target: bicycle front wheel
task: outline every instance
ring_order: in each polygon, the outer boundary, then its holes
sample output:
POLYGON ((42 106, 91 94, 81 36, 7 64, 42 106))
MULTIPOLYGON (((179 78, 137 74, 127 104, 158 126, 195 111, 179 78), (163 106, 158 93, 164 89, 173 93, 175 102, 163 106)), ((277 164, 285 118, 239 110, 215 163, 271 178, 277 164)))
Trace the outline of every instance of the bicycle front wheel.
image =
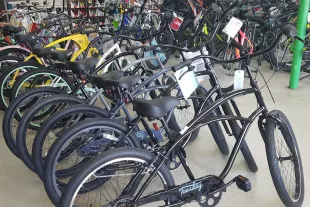
POLYGON ((266 151, 270 170, 273 181, 278 194, 284 205, 288 207, 298 207, 302 206, 303 201, 304 197, 304 179, 303 172, 302 163, 299 150, 295 136, 291 125, 286 116, 280 111, 271 111, 271 116, 267 119, 266 124, 265 139, 266 151))
MULTIPOLYGON (((129 204, 131 199, 137 192, 137 191, 152 172, 154 168, 154 164, 150 165, 150 167, 146 168, 150 163, 154 162, 154 157, 149 153, 141 149, 129 148, 121 148, 117 149, 112 149, 102 154, 88 164, 76 175, 71 179, 66 190, 62 196, 58 207, 67 207, 71 206, 82 207, 91 206, 95 207, 104 206, 132 206, 129 204), (84 182, 95 179, 105 179, 106 181, 102 186, 92 191, 87 191, 84 186, 84 182), (128 185, 130 180, 140 171, 142 173, 133 184, 130 190, 130 194, 120 196, 127 185, 128 185), (84 189, 86 193, 78 195, 78 192, 84 189)), ((167 167, 163 165, 143 193, 142 197, 174 186, 174 180, 170 172, 167 167)), ((154 202, 154 206, 163 206, 172 202, 173 197, 170 197, 169 200, 154 202)))

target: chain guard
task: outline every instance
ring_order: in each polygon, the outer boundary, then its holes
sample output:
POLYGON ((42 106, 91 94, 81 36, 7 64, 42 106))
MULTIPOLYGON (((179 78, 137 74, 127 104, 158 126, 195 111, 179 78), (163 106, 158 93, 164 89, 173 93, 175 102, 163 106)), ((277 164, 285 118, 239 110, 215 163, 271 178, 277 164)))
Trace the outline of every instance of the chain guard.
POLYGON ((130 204, 131 198, 128 196, 120 196, 116 201, 115 199, 114 203, 106 207, 130 207, 134 206, 130 204))
MULTIPOLYGON (((182 164, 180 160, 175 151, 176 150, 172 150, 172 151, 169 156, 167 161, 166 162, 167 167, 168 165, 169 170, 175 170, 179 168, 182 164)), ((182 148, 180 148, 182 153, 183 158, 187 159, 186 158, 186 153, 184 149, 182 148)))
POLYGON ((215 194, 209 195, 207 194, 210 192, 212 192, 224 185, 224 182, 218 178, 214 177, 212 177, 204 184, 203 188, 197 195, 197 201, 201 207, 213 207, 217 205, 220 201, 222 196, 222 192, 226 192, 226 188, 215 194))

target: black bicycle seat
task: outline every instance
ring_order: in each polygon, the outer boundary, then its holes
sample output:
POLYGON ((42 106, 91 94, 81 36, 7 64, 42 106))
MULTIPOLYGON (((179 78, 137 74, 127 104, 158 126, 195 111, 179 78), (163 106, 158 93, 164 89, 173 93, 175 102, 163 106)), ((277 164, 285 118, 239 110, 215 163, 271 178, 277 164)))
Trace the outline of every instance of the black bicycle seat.
POLYGON ((76 29, 72 29, 71 32, 73 34, 78 34, 82 32, 83 30, 83 28, 74 28, 76 29))
POLYGON ((135 86, 142 78, 140 75, 134 75, 130 76, 127 76, 122 78, 118 80, 106 80, 104 83, 104 85, 108 86, 112 86, 122 88, 129 89, 135 86))
POLYGON ((22 30, 23 32, 23 28, 21 27, 16 27, 8 25, 6 25, 2 28, 2 32, 4 36, 8 36, 8 35, 20 33, 22 30))
POLYGON ((133 100, 132 105, 133 103, 133 110, 137 112, 137 114, 143 116, 143 117, 154 118, 161 118, 165 115, 171 110, 175 108, 175 107, 179 105, 179 100, 175 97, 168 96, 166 97, 159 98, 157 99, 149 100, 137 98, 133 100))
POLYGON ((72 49, 67 49, 69 50, 61 51, 63 50, 58 50, 52 51, 49 55, 50 58, 54 60, 61 61, 59 62, 64 62, 70 59, 74 52, 74 50, 72 49))
POLYGON ((51 54, 51 52, 55 50, 57 48, 53 47, 48 47, 42 48, 36 47, 32 49, 32 54, 33 54, 41 58, 41 57, 45 57, 51 54))
POLYGON ((116 70, 111 72, 110 72, 100 76, 91 76, 90 78, 93 84, 94 84, 98 87, 101 88, 105 85, 102 83, 108 80, 118 80, 124 76, 124 72, 121 70, 116 70))
POLYGON ((45 27, 53 26, 54 24, 54 22, 50 20, 43 20, 43 22, 42 20, 40 24, 45 27))
POLYGON ((79 60, 81 61, 69 62, 67 64, 67 68, 73 71, 87 72, 91 70, 96 64, 98 60, 96 59, 98 58, 86 58, 88 59, 79 60))
POLYGON ((26 35, 20 34, 16 34, 15 36, 15 40, 20 43, 26 43, 30 45, 32 47, 36 45, 37 43, 37 37, 33 35, 26 35))

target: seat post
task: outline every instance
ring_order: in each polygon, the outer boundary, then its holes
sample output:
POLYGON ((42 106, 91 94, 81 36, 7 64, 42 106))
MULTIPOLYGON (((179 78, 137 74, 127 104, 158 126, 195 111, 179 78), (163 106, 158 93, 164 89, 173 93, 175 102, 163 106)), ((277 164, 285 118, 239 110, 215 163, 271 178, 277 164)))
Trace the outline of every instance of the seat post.
POLYGON ((149 135, 153 145, 154 145, 158 144, 158 140, 157 139, 154 135, 147 122, 145 119, 145 118, 142 117, 141 119, 141 123, 142 123, 145 129, 149 135))
POLYGON ((160 122, 161 122, 167 134, 170 141, 174 141, 174 138, 166 122, 163 117, 161 119, 160 117, 160 122))

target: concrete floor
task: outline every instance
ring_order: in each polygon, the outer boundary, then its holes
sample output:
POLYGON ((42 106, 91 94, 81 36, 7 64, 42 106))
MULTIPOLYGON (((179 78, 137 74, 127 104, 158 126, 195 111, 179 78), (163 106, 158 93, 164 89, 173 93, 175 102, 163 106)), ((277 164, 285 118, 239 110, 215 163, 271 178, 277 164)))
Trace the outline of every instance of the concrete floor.
MULTIPOLYGON (((283 205, 276 192, 272 182, 268 167, 263 140, 262 140, 256 124, 253 125, 247 137, 247 141, 259 168, 258 173, 250 173, 241 154, 239 154, 232 170, 228 177, 228 179, 238 175, 242 175, 250 179, 252 186, 252 191, 247 193, 242 192, 234 185, 228 188, 221 201, 218 206, 225 207, 237 206, 242 207, 252 206, 255 207, 266 206, 279 207, 283 205)), ((292 124, 297 138, 303 160, 304 173, 306 190, 305 195, 304 206, 310 206, 310 194, 307 188, 310 184, 310 162, 308 161, 310 154, 309 148, 310 144, 310 140, 308 136, 310 129, 309 125, 310 121, 309 111, 310 107, 309 91, 310 83, 310 79, 302 81, 298 90, 288 90, 289 74, 279 72, 274 75, 269 84, 270 87, 277 102, 277 106, 274 105, 266 88, 263 89, 263 94, 270 110, 277 108, 285 112, 292 124)), ((42 182, 37 176, 26 168, 23 163, 14 156, 8 149, 3 139, 0 139, 0 206, 46 207, 53 206, 46 195, 42 182)), ((209 174, 219 174, 224 167, 228 158, 222 156, 216 146, 208 129, 204 128, 200 133, 198 139, 189 145, 187 149, 188 162, 197 177, 203 176, 209 174)), ((257 105, 253 96, 241 97, 237 100, 243 115, 249 115, 257 105)), ((183 169, 179 169, 173 173, 177 184, 188 181, 183 169)), ((231 77, 225 78, 223 69, 218 69, 217 72, 223 85, 231 83, 231 77)), ((268 69, 267 64, 260 69, 268 81, 273 72, 268 69)), ((234 143, 233 137, 227 137, 231 150, 234 143)), ((0 123, 2 127, 3 112, 0 112, 0 123)), ((185 206, 199 206, 195 202, 185 206)), ((260 85, 264 85, 262 79, 258 78, 260 85)))

